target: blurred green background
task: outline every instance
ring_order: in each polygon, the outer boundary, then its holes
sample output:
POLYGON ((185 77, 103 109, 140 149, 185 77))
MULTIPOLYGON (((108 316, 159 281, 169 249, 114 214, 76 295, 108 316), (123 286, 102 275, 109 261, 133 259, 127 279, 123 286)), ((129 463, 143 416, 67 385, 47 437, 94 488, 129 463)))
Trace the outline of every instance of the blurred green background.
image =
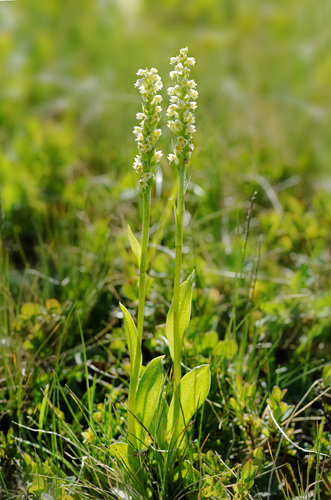
MULTIPOLYGON (((0 102, 0 335, 4 334, 1 379, 10 389, 0 389, 0 401, 7 401, 13 420, 30 424, 30 416, 44 404, 40 390, 46 383, 69 385, 78 398, 87 398, 80 332, 77 317, 83 326, 88 358, 106 371, 115 368, 121 376, 127 376, 127 353, 121 327, 120 301, 136 311, 138 291, 137 269, 127 241, 126 222, 139 239, 141 203, 132 161, 137 153, 133 127, 141 107, 139 92, 134 87, 137 69, 156 66, 163 81, 164 112, 168 104, 166 88, 171 85, 169 59, 187 46, 197 65, 191 70, 199 91, 194 152, 188 169, 183 266, 185 278, 195 268, 197 285, 193 297, 193 311, 185 346, 189 367, 206 362, 209 351, 207 331, 223 340, 232 330, 240 341, 239 358, 260 340, 256 371, 248 362, 244 379, 254 384, 258 375, 263 381, 263 391, 271 390, 274 383, 283 388, 290 386, 288 398, 300 398, 323 361, 330 359, 331 193, 331 49, 331 5, 329 0, 70 0, 17 0, 0 2, 0 49, 1 71, 0 102), (65 370, 54 369, 54 353, 65 362, 65 370), (248 240, 247 216, 256 190, 248 240), (253 326, 249 332, 242 320, 247 315, 253 326), (16 378, 4 369, 10 359, 16 378), (243 279, 235 280, 239 270, 243 279)), ((176 182, 176 173, 166 160, 172 144, 164 113, 160 146, 164 153, 152 202, 151 223, 151 270, 148 276, 144 360, 168 353, 162 339, 166 317, 172 296, 174 231, 171 202, 167 203, 176 182)), ((104 388, 98 394, 96 402, 104 401, 104 388)), ((224 433, 226 448, 232 435, 224 433)), ((72 418, 64 404, 67 421, 72 418)), ((310 427, 307 442, 314 433, 310 427)))
MULTIPOLYGON (((210 266, 232 273, 238 269, 238 258, 235 242, 242 237, 248 208, 255 189, 257 193, 255 205, 258 216, 251 224, 252 249, 248 252, 255 258, 260 235, 264 236, 260 269, 270 277, 296 271, 306 253, 315 260, 318 269, 330 261, 325 248, 331 216, 330 206, 331 180, 329 165, 331 157, 330 90, 331 64, 330 37, 330 5, 328 1, 298 0, 285 1, 245 0, 192 0, 188 1, 108 0, 54 1, 20 0, 0 3, 0 47, 2 74, 0 109, 0 178, 4 216, 2 227, 6 252, 10 255, 11 282, 21 288, 24 269, 33 267, 52 279, 41 278, 42 295, 62 301, 80 299, 87 316, 97 298, 102 303, 96 317, 103 316, 106 303, 112 300, 118 305, 117 290, 132 298, 129 262, 125 252, 126 245, 125 224, 129 221, 134 231, 140 230, 139 203, 136 177, 132 167, 136 146, 132 130, 141 106, 139 93, 134 87, 138 68, 157 67, 164 83, 164 110, 168 103, 166 88, 171 84, 169 58, 186 46, 197 61, 191 75, 197 82, 199 93, 194 152, 188 173, 191 183, 187 193, 187 207, 191 215, 189 252, 202 258, 200 265, 195 255, 184 264, 186 269, 210 266), (108 276, 109 271, 122 287, 104 284, 116 280, 108 276), (128 286, 123 285, 123 268, 127 273, 128 286), (110 296, 101 295, 105 286, 110 296)), ((172 142, 163 117, 160 145, 165 154, 162 160, 162 175, 153 204, 152 224, 158 223, 176 180, 176 174, 166 161, 172 142)), ((173 247, 173 228, 168 225, 163 234, 165 246, 173 247)), ((26 283, 25 300, 40 300, 33 294, 32 277, 26 283)), ((208 277, 209 285, 218 287, 220 279, 208 277)), ((166 255, 159 256, 159 265, 164 268, 166 255)))
MULTIPOLYGON (((169 58, 185 45, 197 61, 193 74, 200 92, 195 141, 197 150, 192 159, 192 174, 196 182, 209 192, 211 210, 219 209, 225 196, 236 194, 238 184, 247 173, 261 175, 274 185, 287 179, 300 186, 299 196, 310 191, 312 182, 322 182, 326 190, 330 157, 330 91, 331 63, 330 40, 330 5, 328 1, 300 0, 283 1, 247 0, 161 0, 88 0, 62 2, 54 1, 21 0, 0 3, 0 47, 2 74, 0 109, 1 130, 0 175, 5 210, 9 216, 25 207, 43 211, 44 203, 60 199, 79 206, 83 204, 89 178, 97 176, 97 182, 109 185, 128 175, 127 184, 136 184, 130 169, 136 151, 132 130, 140 104, 134 85, 138 68, 158 67, 165 86, 169 85, 169 58)), ((164 123, 163 148, 169 152, 169 137, 164 123)))

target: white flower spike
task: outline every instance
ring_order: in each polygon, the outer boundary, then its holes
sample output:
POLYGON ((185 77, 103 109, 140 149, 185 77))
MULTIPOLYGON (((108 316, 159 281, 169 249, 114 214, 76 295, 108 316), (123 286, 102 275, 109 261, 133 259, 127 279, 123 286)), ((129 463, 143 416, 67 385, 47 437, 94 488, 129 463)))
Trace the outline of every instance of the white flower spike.
POLYGON ((176 68, 170 74, 171 79, 176 81, 176 85, 168 88, 168 94, 170 97, 170 104, 167 111, 168 121, 168 127, 175 136, 176 140, 173 149, 173 153, 168 155, 169 162, 173 162, 178 166, 182 165, 187 163, 194 148, 192 142, 192 135, 196 130, 194 125, 195 121, 195 117, 193 113, 197 106, 196 100, 199 93, 195 90, 196 82, 190 79, 190 69, 195 63, 195 59, 187 57, 188 52, 188 48, 182 48, 178 56, 170 58, 170 64, 176 68))
POLYGON ((137 73, 138 78, 134 86, 139 89, 142 100, 142 112, 137 113, 136 117, 140 122, 140 126, 135 126, 133 132, 136 138, 139 155, 135 157, 133 167, 140 177, 138 183, 142 191, 151 186, 154 179, 154 175, 151 171, 155 164, 159 162, 162 156, 162 151, 155 151, 156 144, 162 132, 157 127, 160 120, 162 109, 160 105, 162 101, 162 96, 157 93, 162 89, 163 84, 156 68, 149 69, 139 69, 137 73))

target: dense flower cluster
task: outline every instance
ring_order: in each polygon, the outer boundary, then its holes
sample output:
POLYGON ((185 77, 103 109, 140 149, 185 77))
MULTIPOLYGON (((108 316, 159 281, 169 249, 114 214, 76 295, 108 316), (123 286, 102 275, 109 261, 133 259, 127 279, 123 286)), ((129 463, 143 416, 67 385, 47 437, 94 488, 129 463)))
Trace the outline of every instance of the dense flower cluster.
POLYGON ((167 111, 169 129, 176 137, 176 142, 174 145, 173 153, 168 155, 169 161, 178 165, 188 161, 194 148, 192 141, 192 134, 196 131, 194 111, 197 106, 196 100, 199 93, 195 90, 196 86, 196 82, 189 79, 190 75, 190 69, 195 63, 195 59, 187 56, 188 52, 188 48, 182 48, 178 56, 170 58, 170 62, 176 69, 170 72, 171 79, 176 80, 176 86, 168 88, 168 93, 170 97, 170 104, 167 111))
POLYGON ((157 128, 159 123, 162 109, 160 104, 163 98, 157 93, 162 89, 163 85, 156 69, 152 67, 150 70, 146 69, 141 69, 137 71, 138 79, 134 85, 139 89, 142 99, 142 112, 137 113, 136 118, 141 121, 139 126, 135 126, 133 132, 136 136, 137 145, 139 153, 135 158, 133 167, 140 177, 139 184, 142 191, 152 182, 154 177, 151 170, 160 160, 162 156, 162 151, 155 151, 155 147, 158 140, 161 135, 161 129, 157 128))

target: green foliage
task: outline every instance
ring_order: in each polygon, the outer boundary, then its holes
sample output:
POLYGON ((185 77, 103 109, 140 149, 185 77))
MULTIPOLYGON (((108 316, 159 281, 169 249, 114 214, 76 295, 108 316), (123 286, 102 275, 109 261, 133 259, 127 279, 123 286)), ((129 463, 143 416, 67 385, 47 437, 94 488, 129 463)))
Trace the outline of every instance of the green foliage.
POLYGON ((248 492, 252 487, 254 483, 254 478, 257 473, 257 466, 253 465, 253 461, 251 459, 243 466, 240 472, 240 476, 238 477, 236 485, 234 486, 235 498, 241 499, 248 498, 248 492))
POLYGON ((330 56, 324 45, 329 32, 328 1, 322 0, 314 10, 310 0, 286 2, 208 0, 143 2, 81 2, 78 10, 74 2, 1 2, 0 58, 2 62, 0 206, 0 491, 6 498, 75 499, 151 498, 165 500, 184 498, 253 498, 268 495, 272 498, 328 498, 331 494, 329 459, 330 425, 330 236, 331 210, 329 161, 330 155, 330 56), (167 86, 168 59, 184 42, 198 61, 193 71, 200 93, 196 117, 197 135, 185 185, 183 276, 195 275, 187 286, 181 333, 181 367, 185 378, 200 366, 210 365, 210 392, 203 408, 184 412, 170 377, 174 347, 168 322, 173 295, 174 247, 173 200, 177 194, 173 172, 166 159, 171 138, 163 120, 160 147, 164 152, 152 197, 151 247, 148 251, 142 349, 144 364, 138 363, 136 413, 155 439, 146 437, 136 418, 134 424, 144 444, 138 451, 127 444, 128 390, 132 360, 138 354, 134 321, 139 298, 138 270, 132 254, 140 265, 140 244, 134 235, 141 229, 142 202, 137 195, 135 175, 131 168, 135 150, 131 131, 140 102, 132 86, 136 68, 156 65, 167 86), (168 415, 172 415, 176 400, 177 425, 187 427, 172 447, 166 440, 168 415), (246 239, 246 218, 254 190, 258 190, 246 239), (73 306, 81 321, 85 342, 85 357, 76 316, 71 314, 73 306))
MULTIPOLYGON (((65 317, 62 313, 62 308, 59 302, 55 299, 47 299, 44 306, 36 303, 26 303, 22 304, 20 312, 17 316, 12 326, 14 332, 22 338, 24 347, 27 351, 31 351, 41 358, 46 357, 54 352, 54 345, 51 344, 54 338, 57 339, 56 331, 60 327, 64 325, 65 317)), ((54 341, 56 346, 57 340, 54 341)))
POLYGON ((149 430, 151 421, 156 411, 159 401, 161 392, 163 375, 162 370, 162 360, 164 356, 156 357, 149 363, 140 379, 136 395, 135 413, 138 420, 136 424, 137 429, 137 433, 136 433, 138 445, 140 448, 144 446, 146 435, 146 429, 149 430), (144 425, 143 426, 139 424, 140 422, 144 425))
MULTIPOLYGON (((141 353, 139 345, 138 334, 136 327, 130 314, 126 308, 121 304, 120 305, 124 318, 124 328, 125 334, 130 356, 131 366, 135 367, 136 366, 141 366, 141 353)), ((134 376, 139 376, 139 372, 131 374, 134 376)))
POLYGON ((173 360, 174 360, 174 353, 175 345, 178 341, 179 346, 181 347, 183 339, 184 334, 188 326, 190 320, 191 312, 192 295, 193 287, 193 282, 194 272, 180 285, 179 304, 179 337, 175 341, 174 334, 174 322, 173 303, 172 303, 167 316, 166 328, 166 332, 169 345, 170 353, 173 360))
POLYGON ((131 248, 137 262, 138 266, 140 266, 141 258, 141 246, 140 244, 132 232, 132 231, 129 224, 127 225, 128 237, 130 242, 131 248))
POLYGON ((183 432, 190 422, 191 419, 204 402, 209 392, 210 386, 210 370, 209 365, 203 365, 196 367, 185 375, 181 380, 180 383, 176 388, 171 402, 167 422, 167 439, 171 448, 177 445, 177 440, 181 443, 185 442, 183 432))
POLYGON ((80 496, 79 488, 77 488, 76 477, 70 476, 65 477, 65 474, 61 473, 59 478, 53 471, 49 461, 39 464, 35 461, 28 454, 24 454, 24 467, 25 473, 32 477, 32 484, 29 485, 28 490, 32 495, 32 498, 38 498, 42 500, 53 500, 57 499, 62 500, 79 500, 80 496))

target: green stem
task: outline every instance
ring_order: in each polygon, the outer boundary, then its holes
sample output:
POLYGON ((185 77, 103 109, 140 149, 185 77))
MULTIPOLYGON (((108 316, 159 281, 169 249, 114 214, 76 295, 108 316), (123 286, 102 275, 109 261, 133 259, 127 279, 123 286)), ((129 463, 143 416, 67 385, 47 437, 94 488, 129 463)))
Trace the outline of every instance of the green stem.
POLYGON ((179 167, 178 190, 178 194, 177 211, 178 215, 176 223, 176 237, 175 246, 176 250, 175 265, 173 309, 174 313, 174 375, 175 383, 177 387, 181 379, 181 343, 179 337, 179 319, 180 321, 179 306, 180 283, 181 275, 182 257, 183 235, 183 221, 185 205, 184 204, 185 176, 185 164, 179 167))
POLYGON ((147 187, 143 194, 143 218, 142 231, 141 254, 140 270, 139 281, 139 293, 138 316, 138 323, 137 327, 139 340, 141 345, 142 339, 143 328, 144 314, 145 300, 146 288, 146 271, 148 248, 150 218, 151 189, 152 188, 147 187))
POLYGON ((143 214, 142 233, 141 256, 139 282, 139 292, 138 315, 137 327, 140 350, 140 354, 136 358, 136 363, 131 367, 130 378, 128 402, 128 423, 129 439, 134 448, 136 445, 135 416, 135 401, 139 378, 142 354, 141 353, 141 348, 143 329, 144 315, 146 284, 146 274, 147 258, 149 234, 150 216, 151 188, 147 187, 143 194, 143 214))
MULTIPOLYGON (((137 362, 136 365, 131 367, 130 380, 129 388, 128 405, 129 412, 128 413, 128 425, 129 441, 132 445, 132 452, 134 452, 134 448, 136 448, 136 438, 135 417, 134 419, 135 411, 135 401, 138 384, 139 377, 139 373, 135 374, 136 371, 140 369, 140 364, 139 367, 137 362)), ((138 358, 141 359, 140 355, 138 358)))

